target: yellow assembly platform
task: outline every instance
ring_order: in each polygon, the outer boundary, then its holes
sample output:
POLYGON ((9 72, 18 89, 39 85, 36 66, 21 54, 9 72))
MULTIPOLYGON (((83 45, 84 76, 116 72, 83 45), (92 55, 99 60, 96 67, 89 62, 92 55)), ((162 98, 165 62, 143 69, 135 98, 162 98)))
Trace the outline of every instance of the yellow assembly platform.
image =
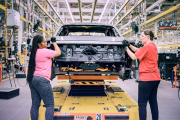
MULTIPOLYGON (((57 82, 55 86, 53 88, 54 100, 55 104, 54 109, 54 120, 87 120, 139 120, 138 108, 138 104, 125 92, 115 83, 117 82, 103 80, 81 81, 76 80, 72 82, 74 83, 69 83, 69 81, 61 81, 57 82)), ((39 120, 45 120, 45 111, 46 109, 42 100, 41 106, 39 110, 39 120)))

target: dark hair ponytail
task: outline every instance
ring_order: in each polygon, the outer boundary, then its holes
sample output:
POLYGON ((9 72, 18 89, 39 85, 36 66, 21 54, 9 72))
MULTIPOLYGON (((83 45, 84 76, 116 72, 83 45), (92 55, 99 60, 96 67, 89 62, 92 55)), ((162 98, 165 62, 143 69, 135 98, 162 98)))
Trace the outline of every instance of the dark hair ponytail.
POLYGON ((154 37, 154 34, 151 30, 147 29, 143 31, 145 35, 149 35, 150 36, 150 40, 153 41, 155 39, 157 39, 157 37, 154 37))
POLYGON ((35 58, 38 47, 38 43, 41 43, 42 42, 44 37, 40 35, 36 35, 33 39, 31 52, 30 57, 28 68, 27 81, 28 83, 32 80, 35 69, 35 58))

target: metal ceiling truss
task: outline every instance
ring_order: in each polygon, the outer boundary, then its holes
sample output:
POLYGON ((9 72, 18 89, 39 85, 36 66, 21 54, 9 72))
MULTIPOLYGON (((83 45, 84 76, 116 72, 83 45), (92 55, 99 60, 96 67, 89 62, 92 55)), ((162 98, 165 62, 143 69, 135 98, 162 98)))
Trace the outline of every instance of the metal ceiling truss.
MULTIPOLYGON (((82 4, 82 8, 92 8, 92 3, 88 4, 82 4)), ((96 0, 96 1, 97 1, 98 0, 96 0)))
POLYGON ((73 18, 71 10, 69 4, 68 0, 65 0, 66 4, 67 7, 70 15, 73 23, 74 23, 74 18, 73 18))
MULTIPOLYGON (((22 3, 20 0, 20 5, 18 0, 16 0, 16 4, 17 2, 20 6, 22 8, 25 10, 27 10, 27 6, 23 4, 25 3, 22 3)), ((33 15, 33 17, 36 17, 37 19, 41 19, 37 12, 36 11, 32 11, 33 15)), ((43 21, 42 21, 46 26, 46 27, 50 28, 50 25, 43 21)), ((21 20, 26 21, 26 19, 22 17, 21 18, 20 16, 21 20)), ((32 22, 32 24, 33 24, 33 23, 32 22)))
MULTIPOLYGON (((146 9, 146 12, 148 12, 155 8, 156 7, 158 7, 156 6, 160 4, 164 1, 166 0, 159 0, 146 9)), ((133 20, 129 20, 128 23, 127 23, 120 28, 119 30, 125 30, 123 29, 132 23, 132 22, 137 20, 138 16, 137 15, 134 19, 133 17, 133 20)))
POLYGON ((38 0, 33 0, 37 5, 49 18, 58 26, 60 25, 55 21, 51 15, 49 15, 49 13, 41 6, 39 2, 36 1, 38 0))
MULTIPOLYGON (((126 0, 122 6, 120 8, 113 18, 109 21, 109 24, 116 18, 119 13, 120 13, 130 0, 126 0)), ((116 6, 115 5, 115 7, 116 7, 116 6)))
POLYGON ((115 24, 113 25, 117 26, 117 24, 118 24, 128 15, 141 3, 145 0, 140 0, 127 12, 122 18, 121 16, 120 20, 117 20, 119 21, 115 24))
MULTIPOLYGON (((90 12, 91 13, 92 12, 92 8, 85 8, 82 6, 81 10, 82 8, 82 12, 90 12)), ((103 9, 101 8, 95 8, 95 13, 102 13, 103 9)), ((71 12, 79 12, 79 9, 77 8, 71 8, 71 12)), ((114 12, 114 10, 112 9, 107 9, 105 12, 105 13, 114 12)), ((67 8, 59 8, 59 11, 67 11, 67 8)), ((82 4, 83 6, 83 3, 82 4)), ((55 6, 55 8, 56 8, 56 7, 55 6)), ((122 12, 123 14, 123 11, 122 12)))
MULTIPOLYGON (((172 14, 168 14, 168 16, 164 16, 166 17, 162 18, 168 20, 166 19, 170 20, 167 18, 171 18, 172 20, 172 15, 173 17, 174 13, 170 13, 172 14)), ((149 24, 147 24, 146 28, 152 27, 150 26, 155 27, 151 25, 155 24, 152 22, 149 24)), ((180 12, 179 10, 176 14, 180 14, 180 12)), ((158 29, 156 30, 161 31, 163 30, 158 30, 158 29)))
POLYGON ((61 21, 63 24, 64 22, 57 11, 56 11, 54 7, 50 2, 49 0, 46 0, 47 2, 54 12, 58 17, 61 21))
MULTIPOLYGON (((171 8, 156 16, 146 21, 146 24, 148 24, 158 19, 159 18, 160 18, 168 14, 169 13, 170 13, 180 8, 180 3, 175 6, 171 8)), ((133 31, 131 30, 133 29, 129 30, 122 34, 123 35, 125 35, 133 31)))
POLYGON ((110 0, 107 0, 103 10, 99 19, 98 23, 100 23, 101 20, 106 9, 108 5, 110 0))
MULTIPOLYGON (((48 12, 56 14, 58 20, 59 19, 65 22, 65 20, 69 22, 79 22, 88 21, 88 18, 90 22, 98 22, 113 23, 119 28, 124 31, 127 26, 131 24, 132 21, 136 21, 137 17, 130 21, 131 18, 128 18, 131 16, 128 16, 143 0, 96 0, 49 0, 43 0, 40 4, 44 5, 44 1, 47 1, 52 9, 48 9, 48 12), (129 6, 130 8, 128 11, 126 7, 129 2, 129 6), (56 4, 61 4, 60 6, 56 4), (119 7, 119 8, 116 7, 120 6, 119 7), (101 16, 99 15, 100 13, 101 15, 101 16), (68 9, 69 11, 66 10, 68 9), (115 19, 116 17, 116 21, 115 19), (128 20, 128 24, 127 22, 128 20)), ((147 1, 147 6, 152 5, 146 9, 146 12, 148 12, 153 9, 158 5, 161 4, 165 5, 169 5, 170 4, 164 1, 166 0, 158 0, 156 3, 147 1)), ((57 21, 53 16, 54 21, 57 22, 57 21)), ((41 2, 37 0, 33 0, 39 2, 41 2)), ((168 8, 162 7, 166 9, 168 8)), ((171 4, 174 5, 174 3, 171 4)), ((152 17, 152 15, 149 16, 152 17)), ((53 21, 51 18, 50 19, 53 21)), ((17 1, 19 0, 15 0, 17 1)))

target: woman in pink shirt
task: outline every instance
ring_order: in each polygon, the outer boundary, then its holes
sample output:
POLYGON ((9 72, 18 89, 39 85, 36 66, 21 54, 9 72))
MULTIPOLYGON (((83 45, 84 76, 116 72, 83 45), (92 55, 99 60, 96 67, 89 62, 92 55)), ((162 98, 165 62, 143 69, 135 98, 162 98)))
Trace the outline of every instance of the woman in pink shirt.
POLYGON ((50 83, 51 69, 52 62, 51 58, 56 57, 61 55, 61 52, 57 44, 56 43, 56 38, 51 38, 51 41, 56 51, 47 49, 47 44, 46 40, 43 36, 39 35, 36 35, 33 40, 31 52, 28 69, 27 81, 29 84, 29 85, 31 92, 32 104, 30 113, 31 117, 32 120, 38 120, 39 106, 40 108, 41 98, 45 104, 46 110, 45 116, 46 120, 53 120, 54 112, 54 101, 52 88, 50 83))
POLYGON ((154 38, 154 35, 152 31, 150 30, 144 30, 141 34, 141 38, 142 42, 144 45, 143 47, 139 49, 132 45, 130 45, 128 41, 123 41, 123 45, 128 54, 133 60, 138 59, 140 60, 140 65, 139 74, 140 80, 139 78, 138 94, 138 98, 139 114, 140 120, 146 120, 147 111, 146 110, 147 102, 149 101, 150 106, 152 115, 152 120, 158 120, 159 118, 158 106, 157 99, 157 92, 160 81, 161 80, 160 75, 158 68, 157 59, 157 54, 158 54, 156 45, 152 42, 154 38), (131 51, 132 49, 135 53, 135 54, 131 51), (128 48, 129 46, 131 49, 131 50, 128 48))

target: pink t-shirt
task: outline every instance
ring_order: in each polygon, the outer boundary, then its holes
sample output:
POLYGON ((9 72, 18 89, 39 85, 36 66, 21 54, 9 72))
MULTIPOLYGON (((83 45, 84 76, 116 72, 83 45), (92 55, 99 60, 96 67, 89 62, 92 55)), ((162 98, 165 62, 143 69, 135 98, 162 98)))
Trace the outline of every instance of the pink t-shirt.
POLYGON ((44 77, 45 78, 49 80, 50 81, 51 72, 51 68, 52 62, 51 58, 53 58, 56 52, 56 51, 51 50, 44 48, 42 49, 37 49, 35 61, 36 62, 35 65, 35 71, 33 75, 36 76, 44 77))

